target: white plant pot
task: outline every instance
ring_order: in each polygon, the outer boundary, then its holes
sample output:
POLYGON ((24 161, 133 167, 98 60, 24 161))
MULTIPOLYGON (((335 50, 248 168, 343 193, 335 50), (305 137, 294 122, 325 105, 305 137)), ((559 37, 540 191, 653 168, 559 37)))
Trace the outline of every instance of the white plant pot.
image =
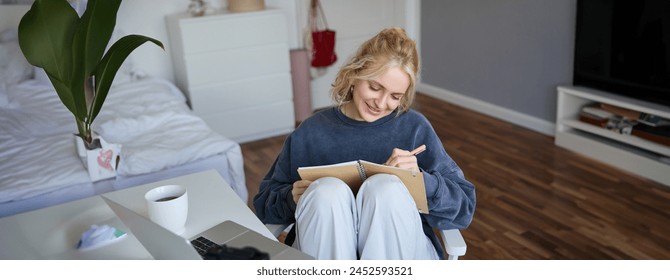
POLYGON ((108 143, 101 137, 97 135, 93 135, 94 143, 98 140, 99 144, 96 148, 88 149, 81 138, 75 135, 75 139, 78 155, 82 161, 83 164, 87 169, 90 178, 92 182, 115 177, 117 165, 119 161, 119 156, 121 149, 121 145, 108 143))

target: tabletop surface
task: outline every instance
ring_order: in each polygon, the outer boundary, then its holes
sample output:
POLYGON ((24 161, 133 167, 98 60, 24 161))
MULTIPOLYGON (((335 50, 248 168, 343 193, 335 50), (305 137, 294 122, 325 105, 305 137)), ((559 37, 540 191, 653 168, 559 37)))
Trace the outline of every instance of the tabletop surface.
MULTIPOLYGON (((153 259, 150 255, 109 207, 99 195, 0 219, 0 259, 153 259), (113 244, 87 251, 76 250, 76 245, 83 232, 90 228, 94 224, 101 225, 106 224, 130 233, 126 237, 113 244)), ((232 220, 257 232, 275 241, 276 239, 272 234, 215 170, 208 170, 104 194, 104 196, 146 217, 147 212, 143 194, 150 189, 161 185, 176 184, 185 186, 188 192, 189 210, 185 233, 180 234, 187 239, 226 220, 232 220)))

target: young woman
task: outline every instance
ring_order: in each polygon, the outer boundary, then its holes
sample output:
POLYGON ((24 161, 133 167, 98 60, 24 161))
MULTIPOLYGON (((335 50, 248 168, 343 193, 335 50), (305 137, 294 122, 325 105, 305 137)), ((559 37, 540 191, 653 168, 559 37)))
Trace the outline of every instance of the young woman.
POLYGON ((408 38, 404 30, 399 28, 390 28, 382 31, 361 45, 357 52, 339 71, 332 88, 332 97, 337 105, 320 111, 303 122, 286 140, 282 150, 262 182, 254 203, 257 215, 264 223, 273 224, 295 223, 295 240, 293 246, 318 259, 433 259, 444 258, 444 254, 432 228, 449 229, 467 227, 471 222, 475 207, 475 187, 465 179, 462 171, 447 153, 431 125, 423 115, 411 108, 415 95, 416 78, 419 68, 419 59, 414 41, 408 38), (380 174, 369 177, 355 195, 343 181, 332 177, 326 177, 313 181, 302 180, 296 171, 300 167, 333 164, 361 159, 372 162, 423 172, 429 210, 429 214, 419 214, 414 201, 400 179, 394 175, 380 174), (424 144, 427 151, 415 155, 410 151, 424 144))

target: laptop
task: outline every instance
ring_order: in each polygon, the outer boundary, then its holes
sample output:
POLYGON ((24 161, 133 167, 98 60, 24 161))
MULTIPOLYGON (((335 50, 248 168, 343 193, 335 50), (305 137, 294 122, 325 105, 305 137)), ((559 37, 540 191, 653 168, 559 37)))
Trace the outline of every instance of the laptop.
POLYGON ((207 248, 196 248, 202 245, 224 245, 230 248, 237 248, 252 247, 269 255, 270 260, 309 260, 314 258, 296 249, 266 237, 233 221, 225 221, 196 235, 188 240, 166 229, 147 218, 103 196, 105 201, 113 211, 130 230, 144 247, 156 260, 203 260, 203 249, 206 253, 207 248))

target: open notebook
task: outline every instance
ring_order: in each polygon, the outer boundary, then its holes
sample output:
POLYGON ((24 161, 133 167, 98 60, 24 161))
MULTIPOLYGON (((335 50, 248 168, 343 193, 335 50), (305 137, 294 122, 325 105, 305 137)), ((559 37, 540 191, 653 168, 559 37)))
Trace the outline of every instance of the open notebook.
POLYGON ((428 214, 428 208, 425 187, 423 177, 423 173, 416 171, 378 164, 362 160, 358 160, 338 164, 317 166, 303 167, 298 168, 298 173, 302 179, 313 181, 323 177, 335 177, 340 179, 346 183, 352 190, 355 195, 362 184, 367 178, 376 174, 390 174, 395 175, 401 179, 411 195, 415 202, 418 210, 421 213, 428 214))

